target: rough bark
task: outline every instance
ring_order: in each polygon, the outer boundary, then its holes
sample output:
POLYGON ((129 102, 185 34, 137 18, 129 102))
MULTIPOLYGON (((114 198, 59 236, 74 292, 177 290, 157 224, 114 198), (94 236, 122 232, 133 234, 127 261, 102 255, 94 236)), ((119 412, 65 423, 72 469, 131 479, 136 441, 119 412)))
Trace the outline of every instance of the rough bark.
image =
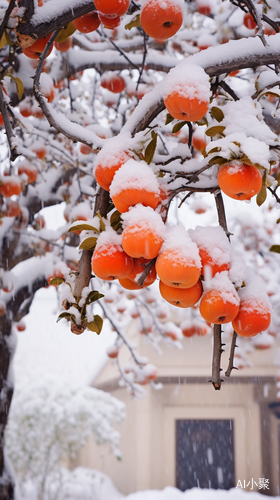
MULTIPOLYGON (((82 253, 78 268, 77 277, 75 282, 74 295, 76 298, 81 297, 82 292, 83 288, 88 287, 91 277, 91 260, 93 252, 88 250, 83 250, 82 253)), ((95 216, 98 211, 102 217, 106 216, 109 203, 109 193, 103 189, 100 188, 96 196, 96 200, 95 205, 94 214, 95 216)))
POLYGON ((1 361, 0 368, 0 445, 0 500, 12 500, 14 491, 13 479, 9 475, 5 466, 4 449, 4 433, 7 423, 9 410, 13 393, 13 387, 8 378, 13 352, 11 344, 11 329, 12 323, 10 313, 0 317, 0 357, 1 361))
MULTIPOLYGON (((32 13, 33 0, 21 0, 20 3, 23 6, 27 6, 27 10, 21 23, 17 27, 17 34, 21 44, 26 39, 27 41, 30 37, 35 40, 45 37, 59 28, 62 28, 66 26, 72 21, 77 18, 96 9, 92 0, 85 0, 83 5, 77 7, 71 8, 67 11, 59 15, 50 21, 42 23, 34 24, 32 21, 33 11, 32 13)), ((55 3, 57 0, 51 0, 55 3)), ((31 46, 32 41, 30 43, 31 46)))
POLYGON ((6 314, 0 317, 0 409, 0 500, 13 500, 14 496, 14 484, 13 479, 8 472, 9 470, 5 463, 4 446, 4 435, 13 394, 13 381, 11 371, 12 360, 15 348, 15 338, 12 337, 12 327, 13 321, 17 321, 28 312, 36 291, 47 284, 44 275, 34 281, 30 289, 27 285, 17 291, 7 304, 6 314))

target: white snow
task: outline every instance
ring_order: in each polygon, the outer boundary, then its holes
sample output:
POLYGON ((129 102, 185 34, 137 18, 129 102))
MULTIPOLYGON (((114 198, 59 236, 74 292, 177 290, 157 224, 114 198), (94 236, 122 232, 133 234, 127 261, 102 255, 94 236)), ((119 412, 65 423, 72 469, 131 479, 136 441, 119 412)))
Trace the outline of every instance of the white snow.
POLYGON ((214 277, 210 279, 206 279, 203 283, 204 292, 218 291, 224 302, 229 302, 235 305, 239 305, 240 299, 238 294, 233 284, 229 278, 229 275, 227 271, 223 271, 219 273, 216 273, 214 277))
POLYGON ((124 222, 125 228, 129 228, 130 232, 132 231, 139 232, 139 228, 141 228, 141 232, 145 231, 145 229, 151 230, 158 237, 164 239, 165 235, 165 227, 163 222, 161 216, 157 213, 150 207, 145 207, 139 204, 134 207, 130 207, 129 211, 121 215, 124 222))
POLYGON ((131 159, 124 163, 121 167, 116 173, 110 187, 110 192, 111 196, 117 196, 121 192, 127 189, 131 189, 142 190, 154 193, 159 195, 159 185, 156 177, 152 170, 145 162, 141 162, 131 159))
POLYGON ((165 77, 163 85, 163 97, 165 98, 173 93, 177 93, 181 96, 191 99, 198 99, 199 102, 208 102, 211 96, 210 88, 209 77, 201 67, 193 65, 188 65, 185 67, 180 65, 175 68, 171 69, 167 76, 165 77))
POLYGON ((42 23, 46 23, 52 21, 56 17, 63 14, 63 13, 80 6, 84 5, 88 3, 90 4, 92 0, 59 0, 59 2, 56 0, 52 0, 44 3, 44 5, 40 7, 36 6, 35 8, 35 12, 31 19, 31 23, 35 25, 42 23))
POLYGON ((201 261, 196 243, 190 238, 189 234, 186 230, 181 224, 177 226, 172 226, 167 228, 165 236, 165 240, 161 248, 159 255, 163 253, 171 253, 176 255, 176 260, 187 265, 191 262, 195 267, 200 268, 201 266, 201 261))

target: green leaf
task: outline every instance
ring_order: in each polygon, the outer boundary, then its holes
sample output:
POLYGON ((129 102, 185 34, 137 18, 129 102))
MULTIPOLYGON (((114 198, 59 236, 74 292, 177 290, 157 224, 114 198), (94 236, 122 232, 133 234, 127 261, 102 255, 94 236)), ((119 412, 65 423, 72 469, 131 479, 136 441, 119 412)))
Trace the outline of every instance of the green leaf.
POLYGON ((160 171, 157 173, 157 177, 162 178, 165 176, 165 172, 160 171))
POLYGON ((134 27, 138 27, 141 26, 140 18, 140 14, 137 14, 129 23, 125 25, 125 29, 130 30, 134 27))
POLYGON ((155 135, 147 146, 145 150, 145 154, 144 156, 145 160, 148 165, 152 163, 156 148, 157 144, 157 134, 155 134, 155 135))
POLYGON ((153 129, 151 132, 151 137, 153 138, 157 138, 157 134, 153 129))
POLYGON ((98 300, 103 297, 105 296, 99 292, 95 290, 90 292, 86 299, 85 304, 88 305, 98 300))
POLYGON ((257 193, 256 202, 259 207, 260 206, 264 203, 267 197, 267 191, 265 186, 262 186, 262 187, 258 194, 257 193))
POLYGON ((268 91, 261 92, 258 97, 257 100, 258 100, 262 97, 268 95, 272 95, 278 98, 280 97, 280 92, 278 91, 277 93, 277 90, 273 91, 272 90, 268 90, 268 91))
POLYGON ((208 122, 206 118, 207 117, 203 117, 202 119, 195 122, 198 126, 202 126, 207 125, 208 127, 208 122))
POLYGON ((207 136, 211 137, 215 137, 217 135, 224 135, 223 133, 226 127, 224 126, 213 126, 215 127, 211 127, 205 132, 207 136))
POLYGON ((60 31, 55 39, 56 42, 62 43, 76 31, 76 29, 72 21, 67 25, 68 26, 60 31))
POLYGON ((245 164, 250 166, 254 166, 254 165, 248 157, 244 154, 243 153, 240 159, 239 157, 239 161, 245 164))
POLYGON ((210 111, 211 114, 214 119, 215 119, 220 123, 224 119, 224 115, 223 111, 219 108, 215 106, 213 106, 210 111))
POLYGON ((268 172, 265 170, 266 174, 266 187, 270 187, 274 184, 275 180, 276 179, 272 176, 266 173, 268 172))
POLYGON ((106 227, 105 228, 105 224, 99 211, 96 214, 96 215, 98 218, 100 222, 100 232, 105 231, 106 227))
POLYGON ((19 100, 21 100, 24 92, 24 86, 22 82, 19 78, 15 77, 14 76, 11 72, 6 72, 6 75, 4 76, 8 76, 11 77, 14 81, 16 85, 17 93, 19 100))
POLYGON ((75 323, 76 317, 75 319, 75 315, 67 312, 62 312, 58 317, 56 322, 58 322, 62 319, 67 319, 68 321, 71 320, 75 323))
POLYGON ((209 164, 211 165, 216 164, 221 166, 229 162, 228 161, 228 160, 224 158, 219 156, 217 156, 213 157, 213 158, 209 160, 209 164))
POLYGON ((111 216, 110 220, 110 224, 112 225, 117 222, 118 222, 121 215, 121 213, 117 210, 115 210, 111 216))
POLYGON ((19 100, 21 100, 24 93, 24 86, 21 80, 17 77, 15 77, 11 75, 16 85, 17 93, 19 100))
POLYGON ((93 237, 88 237, 90 238, 87 238, 80 244, 79 249, 90 250, 94 250, 95 247, 97 243, 97 238, 93 237))
POLYGON ((72 226, 68 229, 68 232, 72 232, 77 230, 81 231, 80 230, 94 231, 98 233, 99 231, 98 229, 91 225, 86 222, 82 222, 81 224, 77 224, 72 226))
POLYGON ((60 277, 53 277, 50 281, 50 285, 59 285, 63 283, 65 283, 65 279, 60 277))
POLYGON ((7 42, 10 46, 16 45, 16 42, 13 42, 10 37, 8 32, 6 29, 5 33, 7 42))
POLYGON ((120 212, 116 210, 116 212, 115 210, 111 216, 110 220, 110 224, 115 231, 118 231, 118 229, 122 228, 122 223, 121 214, 120 212))
POLYGON ((280 245, 272 245, 270 248, 270 250, 271 252, 280 253, 280 245))
POLYGON ((186 123, 187 125, 187 121, 180 121, 182 122, 178 122, 173 126, 172 130, 172 134, 173 132, 174 134, 181 130, 186 123))
POLYGON ((212 148, 208 153, 208 154, 217 153, 215 152, 219 152, 223 149, 220 147, 214 147, 216 148, 212 148))
POLYGON ((7 43, 6 33, 4 32, 0 41, 0 49, 2 49, 8 42, 7 43))
POLYGON ((103 324, 103 319, 98 315, 94 315, 94 321, 88 322, 87 324, 87 328, 91 331, 96 333, 99 335, 101 332, 103 324))
POLYGON ((167 113, 165 124, 166 125, 167 125, 173 121, 174 119, 170 113, 167 113))

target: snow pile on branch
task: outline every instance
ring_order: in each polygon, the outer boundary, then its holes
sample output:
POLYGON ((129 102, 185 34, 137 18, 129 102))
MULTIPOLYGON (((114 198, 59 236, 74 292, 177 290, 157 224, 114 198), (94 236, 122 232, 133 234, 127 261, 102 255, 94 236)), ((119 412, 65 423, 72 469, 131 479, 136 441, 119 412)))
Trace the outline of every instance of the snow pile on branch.
MULTIPOLYGON (((223 130, 223 138, 218 137, 208 144, 206 148, 207 153, 214 149, 220 151, 219 155, 227 159, 238 158, 245 154, 253 164, 258 164, 265 168, 270 169, 270 164, 271 154, 269 146, 278 144, 278 138, 265 122, 262 113, 262 109, 260 103, 252 100, 250 96, 246 96, 237 101, 229 101, 222 108, 224 116, 223 120, 219 122, 219 130, 223 130)), ((214 125, 211 122, 210 128, 214 125)))

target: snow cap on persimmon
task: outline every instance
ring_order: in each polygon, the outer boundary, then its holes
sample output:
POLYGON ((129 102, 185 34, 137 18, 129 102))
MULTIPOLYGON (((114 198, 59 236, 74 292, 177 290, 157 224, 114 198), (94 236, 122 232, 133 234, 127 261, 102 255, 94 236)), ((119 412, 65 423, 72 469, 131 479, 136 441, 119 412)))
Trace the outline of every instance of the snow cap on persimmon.
POLYGON ((178 67, 172 68, 164 80, 163 87, 163 96, 165 100, 172 93, 176 92, 181 96, 190 99, 198 99, 198 101, 209 102, 211 95, 209 77, 201 66, 187 64, 184 66, 180 63, 178 67))

